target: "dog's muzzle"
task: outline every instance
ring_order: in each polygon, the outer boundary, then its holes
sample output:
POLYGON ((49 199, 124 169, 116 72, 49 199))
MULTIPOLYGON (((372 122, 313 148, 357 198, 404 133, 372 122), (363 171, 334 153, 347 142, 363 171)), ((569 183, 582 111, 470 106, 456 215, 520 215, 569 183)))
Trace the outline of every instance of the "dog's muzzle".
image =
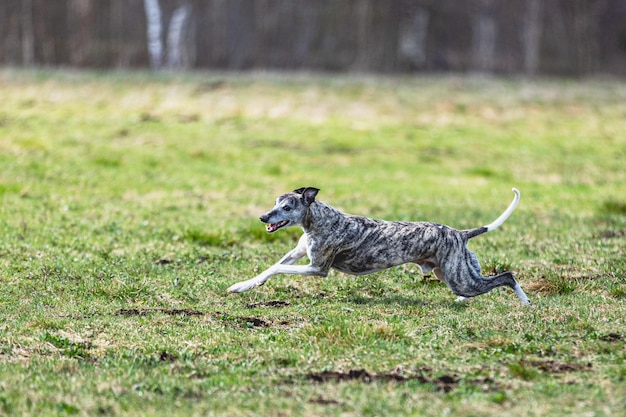
POLYGON ((275 232, 277 230, 287 225, 289 222, 288 220, 284 220, 277 223, 269 223, 270 218, 270 214, 265 214, 261 216, 260 215, 260 219, 263 223, 267 223, 266 227, 266 231, 269 233, 275 232))
POLYGON ((270 223, 266 225, 266 231, 269 233, 275 232, 277 230, 287 225, 290 222, 287 220, 285 220, 278 223, 270 223))

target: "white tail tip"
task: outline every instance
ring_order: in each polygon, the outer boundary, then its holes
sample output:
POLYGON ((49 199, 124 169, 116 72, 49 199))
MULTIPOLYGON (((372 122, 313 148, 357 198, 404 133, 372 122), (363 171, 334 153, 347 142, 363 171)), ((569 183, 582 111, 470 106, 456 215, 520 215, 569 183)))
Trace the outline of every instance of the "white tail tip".
POLYGON ((492 231, 502 225, 515 209, 519 203, 521 195, 520 191, 514 187, 512 189, 515 195, 513 200, 504 212, 493 222, 485 226, 488 231, 492 231))

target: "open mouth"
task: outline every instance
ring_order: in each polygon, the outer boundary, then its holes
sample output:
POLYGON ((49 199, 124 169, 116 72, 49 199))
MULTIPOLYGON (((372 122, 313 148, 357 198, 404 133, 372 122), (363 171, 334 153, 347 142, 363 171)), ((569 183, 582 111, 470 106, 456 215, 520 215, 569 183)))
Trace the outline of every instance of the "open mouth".
POLYGON ((270 223, 266 225, 266 231, 269 233, 275 232, 277 230, 287 225, 290 222, 287 220, 285 220, 278 223, 270 223))

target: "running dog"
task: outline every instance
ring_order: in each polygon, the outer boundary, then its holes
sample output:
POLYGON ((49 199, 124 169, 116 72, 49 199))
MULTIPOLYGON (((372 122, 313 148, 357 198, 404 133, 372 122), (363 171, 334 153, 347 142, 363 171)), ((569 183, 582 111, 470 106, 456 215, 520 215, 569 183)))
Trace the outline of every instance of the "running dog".
POLYGON ((512 213, 520 201, 520 192, 513 187, 514 198, 510 205, 494 222, 482 227, 466 230, 459 230, 440 224, 428 222, 400 222, 386 221, 345 214, 327 204, 315 199, 319 190, 313 187, 304 187, 278 197, 274 207, 259 218, 266 225, 266 231, 272 233, 282 228, 298 225, 305 231, 297 245, 278 262, 254 278, 235 284, 228 288, 228 292, 243 292, 262 285, 272 276, 278 274, 297 274, 311 276, 326 276, 331 268, 353 275, 368 274, 406 263, 416 263, 424 273, 434 272, 437 278, 447 284, 459 301, 486 293, 499 286, 508 286, 514 291, 524 305, 530 304, 529 299, 509 271, 492 277, 481 276, 481 270, 477 257, 466 245, 469 239, 498 228, 512 213), (292 265, 305 255, 310 259, 309 265, 292 265))

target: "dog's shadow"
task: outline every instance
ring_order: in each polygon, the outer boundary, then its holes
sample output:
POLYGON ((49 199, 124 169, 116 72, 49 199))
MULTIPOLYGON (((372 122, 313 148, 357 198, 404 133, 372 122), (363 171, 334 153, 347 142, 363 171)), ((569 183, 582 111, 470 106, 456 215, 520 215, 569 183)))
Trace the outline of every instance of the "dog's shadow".
POLYGON ((375 297, 367 297, 359 295, 354 295, 346 299, 345 302, 357 305, 376 305, 393 306, 402 308, 417 307, 447 307, 452 310, 459 311, 465 310, 468 306, 468 302, 454 302, 453 300, 440 302, 427 301, 417 298, 408 297, 400 295, 396 295, 375 297))

